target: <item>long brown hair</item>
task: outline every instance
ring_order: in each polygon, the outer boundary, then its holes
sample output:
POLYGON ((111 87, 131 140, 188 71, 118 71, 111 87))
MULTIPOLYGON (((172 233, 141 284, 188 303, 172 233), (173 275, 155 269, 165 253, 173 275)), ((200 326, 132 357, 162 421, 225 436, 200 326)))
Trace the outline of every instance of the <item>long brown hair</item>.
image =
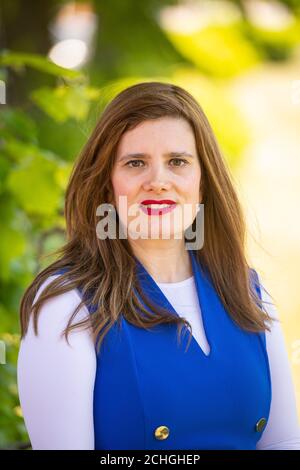
POLYGON ((143 121, 165 117, 183 118, 189 122, 194 132, 198 156, 201 167, 201 186, 202 202, 205 208, 204 246, 196 252, 197 260, 208 269, 215 289, 230 316, 244 330, 255 332, 270 330, 265 322, 273 320, 265 310, 249 280, 249 267, 245 253, 245 222, 241 207, 231 179, 230 172, 222 156, 211 127, 200 105, 187 91, 173 84, 160 82, 143 82, 129 87, 118 94, 105 108, 89 138, 76 161, 66 190, 65 211, 67 238, 66 244, 56 252, 58 259, 37 275, 22 297, 21 304, 21 332, 22 338, 27 332, 30 315, 33 314, 34 331, 38 334, 37 322, 40 308, 47 299, 79 287, 83 290, 82 300, 71 316, 63 333, 68 341, 68 333, 74 328, 91 326, 98 351, 106 334, 115 322, 123 315, 129 323, 146 329, 164 323, 177 324, 179 334, 185 324, 190 331, 190 324, 184 319, 153 304, 142 292, 137 281, 135 258, 127 239, 98 239, 96 232, 97 219, 96 208, 111 199, 112 189, 110 176, 112 172, 118 144, 123 134, 143 121), (84 305, 87 293, 95 309, 89 318, 75 324, 71 324, 79 309, 84 305), (67 267, 67 272, 57 277, 44 289, 36 302, 32 305, 36 294, 41 284, 58 270, 67 267), (150 311, 140 303, 139 295, 150 311))

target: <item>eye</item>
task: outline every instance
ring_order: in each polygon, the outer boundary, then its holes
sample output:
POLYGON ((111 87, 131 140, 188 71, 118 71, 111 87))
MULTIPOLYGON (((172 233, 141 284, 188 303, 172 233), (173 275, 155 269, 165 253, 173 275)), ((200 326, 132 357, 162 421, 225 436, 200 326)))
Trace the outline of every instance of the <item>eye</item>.
POLYGON ((188 163, 188 161, 184 159, 178 158, 174 158, 169 161, 176 161, 184 164, 182 165, 174 165, 178 167, 183 166, 188 163))
POLYGON ((132 168, 139 168, 138 164, 137 166, 134 165, 133 167, 129 165, 132 163, 144 162, 141 160, 132 160, 128 162, 127 162, 125 166, 128 166, 132 168))
MULTIPOLYGON (((185 166, 185 164, 188 164, 188 161, 184 159, 178 158, 173 158, 169 161, 171 162, 172 161, 179 162, 179 164, 171 165, 172 166, 178 167, 185 166)), ((144 163, 143 160, 131 160, 126 163, 125 166, 129 166, 131 168, 138 168, 141 166, 139 165, 133 165, 133 166, 130 164, 140 163, 140 162, 144 163)))

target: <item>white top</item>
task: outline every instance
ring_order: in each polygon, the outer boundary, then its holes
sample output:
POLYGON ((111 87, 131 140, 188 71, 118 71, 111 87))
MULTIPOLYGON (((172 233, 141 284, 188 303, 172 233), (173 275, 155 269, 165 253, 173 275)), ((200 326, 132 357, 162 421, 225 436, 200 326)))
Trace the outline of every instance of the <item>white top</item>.
MULTIPOLYGON (((93 406, 93 393, 96 368, 96 354, 90 330, 76 329, 70 332, 69 339, 70 347, 64 338, 60 336, 74 310, 80 301, 78 290, 74 289, 48 300, 41 308, 38 323, 38 337, 34 335, 31 315, 27 336, 21 340, 17 367, 19 396, 26 427, 34 450, 41 449, 45 450, 66 449, 94 449, 93 406)), ((266 342, 271 374, 272 388, 272 399, 269 419, 256 448, 260 450, 300 450, 300 433, 294 388, 283 332, 279 322, 274 322, 271 332, 266 331, 266 342)), ((177 313, 187 319, 192 327, 193 335, 205 354, 209 354, 209 345, 206 339, 194 279, 191 277, 183 281, 175 283, 157 283, 177 313)), ((265 309, 273 316, 278 318, 278 313, 270 297, 261 284, 263 300, 272 304, 265 303, 265 309)), ((90 315, 87 308, 83 306, 73 321, 74 324, 90 315)), ((35 301, 43 288, 58 275, 48 277, 37 293, 35 301)))

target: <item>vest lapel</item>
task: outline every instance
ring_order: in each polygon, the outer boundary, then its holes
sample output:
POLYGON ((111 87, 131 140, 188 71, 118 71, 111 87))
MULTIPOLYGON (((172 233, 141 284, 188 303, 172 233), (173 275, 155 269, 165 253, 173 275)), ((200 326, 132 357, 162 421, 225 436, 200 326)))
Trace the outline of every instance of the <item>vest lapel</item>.
MULTIPOLYGON (((208 274, 204 272, 202 267, 197 260, 195 253, 191 250, 189 250, 189 255, 191 260, 194 279, 201 311, 204 330, 207 341, 210 347, 210 351, 209 355, 206 355, 200 346, 197 340, 192 335, 192 343, 205 359, 209 359, 213 356, 215 344, 213 337, 210 333, 211 331, 211 324, 213 320, 211 317, 213 313, 212 305, 216 304, 215 294, 207 278, 208 274)), ((154 302, 160 306, 166 308, 177 316, 180 316, 168 300, 155 281, 140 261, 136 257, 138 279, 144 293, 154 302)), ((189 333, 186 327, 186 329, 187 336, 189 333)))

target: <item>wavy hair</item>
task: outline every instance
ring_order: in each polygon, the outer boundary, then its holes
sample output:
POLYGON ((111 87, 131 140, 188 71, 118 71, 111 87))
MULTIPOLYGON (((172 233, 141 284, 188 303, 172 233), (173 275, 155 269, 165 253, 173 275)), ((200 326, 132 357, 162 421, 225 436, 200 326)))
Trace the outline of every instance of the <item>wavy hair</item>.
MULTIPOLYGON (((127 239, 98 239, 96 231, 97 219, 96 210, 99 205, 110 201, 112 193, 111 175, 119 142, 123 134, 144 121, 165 117, 184 118, 193 129, 201 171, 201 186, 202 202, 205 208, 204 246, 195 252, 198 261, 208 270, 215 289, 223 305, 233 320, 244 330, 255 332, 270 330, 266 322, 273 320, 264 309, 262 302, 249 281, 250 268, 245 255, 245 220, 228 168, 222 156, 212 129, 201 107, 191 94, 182 88, 173 84, 152 81, 135 84, 120 92, 105 108, 75 163, 67 186, 65 198, 65 213, 67 237, 65 245, 55 252, 58 256, 56 260, 38 274, 23 295, 20 306, 21 338, 26 335, 30 318, 33 314, 34 332, 38 335, 38 317, 41 307, 48 299, 75 288, 82 288, 82 301, 73 312, 63 333, 68 341, 68 333, 75 328, 92 326, 93 337, 99 353, 103 339, 111 327, 123 317, 132 324, 142 328, 149 328, 164 323, 177 324, 179 334, 184 325, 191 329, 188 321, 156 305, 146 297, 139 285, 136 273, 136 261, 130 245, 127 239), (88 297, 95 309, 88 318, 72 325, 73 320, 79 310, 86 302, 88 297), (39 288, 46 279, 62 268, 67 268, 67 272, 57 277, 44 289, 36 302, 34 300, 39 288)), ((119 223, 117 216, 117 231, 119 223)))

